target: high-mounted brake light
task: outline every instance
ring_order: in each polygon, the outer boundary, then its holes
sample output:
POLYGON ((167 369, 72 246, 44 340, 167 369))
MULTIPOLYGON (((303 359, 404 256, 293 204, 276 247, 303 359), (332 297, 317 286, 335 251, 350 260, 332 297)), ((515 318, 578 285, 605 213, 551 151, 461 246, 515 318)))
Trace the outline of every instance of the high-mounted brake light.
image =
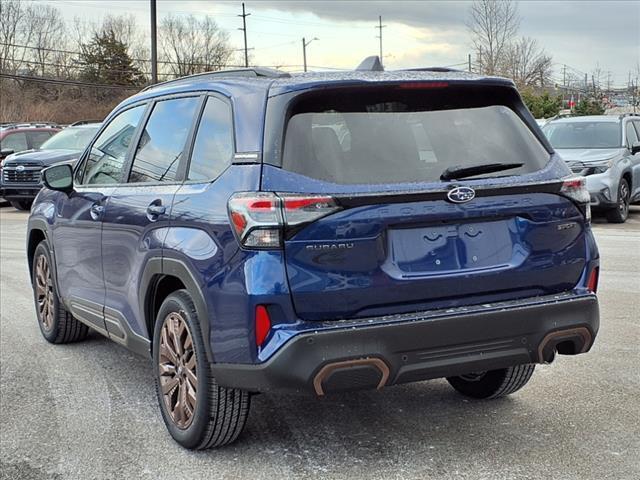
POLYGON ((574 201, 582 210, 585 216, 585 218, 589 223, 591 220, 590 195, 586 186, 586 179, 583 177, 574 177, 564 181, 560 190, 560 194, 574 201))
POLYGON ((445 88, 449 86, 448 82, 408 82, 399 84, 399 88, 404 89, 424 89, 445 88))
POLYGON ((299 227, 319 219, 340 209, 333 198, 329 196, 296 194, 278 194, 267 192, 247 192, 234 194, 229 200, 228 204, 229 216, 236 236, 242 246, 251 249, 276 249, 281 248, 285 230, 289 227, 299 227))

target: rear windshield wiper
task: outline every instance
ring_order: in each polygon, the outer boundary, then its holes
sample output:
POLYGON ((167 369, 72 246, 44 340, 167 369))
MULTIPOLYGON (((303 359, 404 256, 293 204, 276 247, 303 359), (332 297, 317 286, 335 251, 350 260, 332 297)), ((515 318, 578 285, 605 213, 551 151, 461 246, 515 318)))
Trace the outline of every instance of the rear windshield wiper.
POLYGON ((447 168, 441 175, 440 179, 444 181, 469 177, 481 174, 497 172, 522 167, 524 163, 490 163, 486 164, 476 165, 467 167, 457 166, 447 168))

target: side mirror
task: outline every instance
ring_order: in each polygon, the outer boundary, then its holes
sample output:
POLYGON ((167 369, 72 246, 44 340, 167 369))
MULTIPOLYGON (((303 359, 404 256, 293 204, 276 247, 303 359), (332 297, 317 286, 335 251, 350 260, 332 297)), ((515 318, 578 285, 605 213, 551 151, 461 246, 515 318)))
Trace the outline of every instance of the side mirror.
POLYGON ((43 183, 47 188, 68 193, 73 190, 73 171, 71 165, 67 164, 62 164, 49 167, 42 171, 42 175, 43 183))
POLYGON ((3 149, 1 150, 0 151, 0 158, 4 158, 14 153, 15 153, 13 149, 3 149))
POLYGON ((636 155, 635 154, 640 152, 640 141, 637 141, 633 143, 630 150, 632 155, 636 155))

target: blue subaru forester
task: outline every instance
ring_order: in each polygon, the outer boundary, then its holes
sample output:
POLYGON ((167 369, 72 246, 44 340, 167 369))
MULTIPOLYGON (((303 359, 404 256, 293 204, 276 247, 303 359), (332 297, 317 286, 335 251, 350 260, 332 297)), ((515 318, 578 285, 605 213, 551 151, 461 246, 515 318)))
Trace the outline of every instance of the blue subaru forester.
POLYGON ((33 205, 28 227, 27 249, 39 325, 45 338, 54 344, 82 340, 91 329, 153 360, 160 411, 172 437, 186 448, 199 449, 227 444, 237 439, 247 419, 252 393, 283 391, 321 396, 351 389, 372 388, 445 377, 458 392, 474 398, 494 398, 513 393, 529 381, 536 363, 551 363, 556 353, 572 355, 590 350, 600 324, 596 293, 600 260, 590 225, 589 197, 583 178, 574 177, 546 140, 510 80, 441 69, 383 72, 373 60, 353 72, 291 75, 273 70, 251 69, 206 73, 155 85, 124 101, 112 112, 73 170, 68 164, 51 167, 43 173, 44 188, 33 205))

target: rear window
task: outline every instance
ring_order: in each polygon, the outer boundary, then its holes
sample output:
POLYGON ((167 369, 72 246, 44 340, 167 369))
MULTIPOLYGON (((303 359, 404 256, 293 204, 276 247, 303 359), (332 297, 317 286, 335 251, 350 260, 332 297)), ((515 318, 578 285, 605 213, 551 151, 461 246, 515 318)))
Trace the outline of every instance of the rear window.
POLYGON ((616 122, 597 122, 578 121, 574 122, 567 122, 549 123, 542 129, 554 148, 561 149, 582 149, 605 148, 619 148, 622 144, 620 123, 616 122))
POLYGON ((295 108, 286 126, 282 165, 287 170, 321 180, 342 184, 368 184, 422 182, 437 182, 444 171, 451 167, 464 167, 493 163, 523 163, 523 167, 479 176, 507 176, 538 171, 548 162, 550 155, 510 106, 484 103, 476 98, 467 102, 468 95, 455 95, 438 90, 430 91, 393 89, 380 94, 352 95, 340 102, 340 94, 332 96, 327 106, 320 96, 295 108))

